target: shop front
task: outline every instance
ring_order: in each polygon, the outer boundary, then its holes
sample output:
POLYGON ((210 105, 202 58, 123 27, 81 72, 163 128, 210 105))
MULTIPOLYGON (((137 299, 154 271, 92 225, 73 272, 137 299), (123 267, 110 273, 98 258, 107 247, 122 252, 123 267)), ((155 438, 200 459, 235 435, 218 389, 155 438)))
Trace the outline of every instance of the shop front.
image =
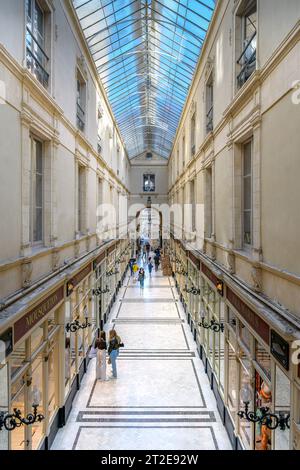
POLYGON ((65 321, 65 402, 63 424, 71 409, 73 399, 80 385, 80 383, 87 367, 87 356, 95 331, 95 327, 93 321, 92 294, 91 289, 93 278, 92 264, 90 262, 73 276, 66 284, 65 321))
POLYGON ((9 431, 4 426, 0 432, 0 448, 16 450, 35 450, 47 447, 47 441, 51 433, 52 427, 57 428, 58 414, 60 399, 59 395, 60 359, 61 316, 63 311, 64 289, 63 285, 58 287, 26 312, 21 315, 1 336, 2 340, 7 334, 10 329, 12 333, 11 350, 9 355, 1 360, 0 371, 1 412, 15 414, 15 409, 20 410, 21 418, 26 418, 29 413, 33 413, 35 404, 37 413, 44 418, 29 425, 20 425, 9 431))
POLYGON ((183 263, 184 250, 175 241, 175 274, 176 282, 196 343, 217 402, 219 411, 232 443, 233 448, 253 450, 285 450, 300 447, 300 367, 291 362, 292 340, 267 322, 255 308, 249 306, 248 302, 242 298, 242 292, 238 294, 233 287, 229 287, 222 277, 222 273, 205 262, 192 252, 188 253, 188 274, 183 285, 180 278, 182 271, 177 266, 183 263), (248 411, 253 411, 256 423, 245 412, 245 395, 248 401, 248 411), (267 407, 273 415, 272 421, 268 425, 268 419, 263 419, 267 407), (290 403, 295 403, 293 410, 290 403))
POLYGON ((225 401, 226 409, 226 421, 229 429, 234 429, 234 435, 237 440, 237 448, 262 451, 271 450, 287 450, 292 448, 290 418, 291 413, 292 377, 289 362, 290 347, 288 342, 281 336, 238 296, 231 288, 227 287, 226 314, 226 359, 227 381, 225 401), (253 422, 240 412, 245 410, 245 395, 249 404, 249 410, 254 412, 257 422, 253 422), (267 421, 259 420, 267 407, 275 417, 269 427, 267 421), (280 416, 285 424, 276 427, 277 420, 280 416))

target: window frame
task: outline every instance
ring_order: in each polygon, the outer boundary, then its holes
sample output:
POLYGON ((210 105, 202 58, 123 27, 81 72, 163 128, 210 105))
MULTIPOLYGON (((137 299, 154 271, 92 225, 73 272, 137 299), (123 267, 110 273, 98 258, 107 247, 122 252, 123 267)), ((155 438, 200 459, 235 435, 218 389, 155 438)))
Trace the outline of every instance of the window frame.
POLYGON ((45 189, 45 180, 44 182, 45 174, 45 143, 35 135, 31 134, 30 136, 31 148, 31 153, 30 188, 30 199, 29 222, 29 237, 31 246, 35 247, 44 245, 45 237, 45 197, 44 193, 45 189), (34 224, 34 217, 37 219, 36 214, 34 215, 37 209, 36 200, 36 196, 34 196, 34 190, 36 192, 36 167, 36 155, 37 157, 36 147, 34 150, 36 143, 41 144, 41 164, 42 162, 41 181, 42 186, 41 190, 42 198, 41 211, 41 240, 34 239, 34 231, 38 232, 37 231, 37 225, 34 224), (33 188, 33 160, 35 157, 35 184, 33 188), (35 200, 35 207, 33 207, 33 203, 35 200))
POLYGON ((154 193, 156 189, 156 175, 153 173, 144 173, 143 176, 143 192, 150 193, 154 193), (153 189, 148 189, 150 190, 145 189, 145 185, 146 181, 149 181, 151 184, 151 177, 153 177, 154 186, 153 189), (145 179, 147 176, 147 180, 145 179))
POLYGON ((242 245, 244 249, 250 249, 253 245, 253 139, 252 137, 246 141, 242 145, 242 155, 241 153, 242 160, 241 165, 242 171, 241 176, 242 190, 241 194, 242 202, 242 228, 241 232, 242 238, 242 245), (251 208, 249 209, 245 209, 245 179, 250 177, 250 188, 251 192, 250 196, 251 208), (250 143, 251 146, 250 149, 250 159, 251 167, 250 174, 245 175, 245 147, 250 143), (245 242, 245 212, 250 212, 250 243, 245 242))
POLYGON ((25 59, 26 67, 30 72, 41 84, 44 88, 48 90, 50 86, 50 71, 51 65, 49 55, 46 50, 51 51, 51 42, 52 34, 51 19, 48 25, 47 16, 53 14, 48 6, 48 3, 37 0, 26 0, 25 3, 24 13, 25 21, 25 34, 24 32, 25 39, 25 59), (43 39, 42 44, 40 41, 38 28, 36 27, 34 18, 35 14, 35 10, 36 6, 40 10, 43 16, 43 39), (28 16, 28 10, 27 6, 29 1, 31 4, 31 17, 28 16), (37 56, 35 44, 41 53, 42 59, 37 56), (50 39, 48 45, 47 34, 48 29, 50 32, 50 39), (41 72, 41 77, 38 76, 37 69, 41 72), (28 42, 29 35, 31 40, 28 42))
POLYGON ((241 60, 254 39, 258 36, 257 22, 258 10, 257 0, 252 0, 249 6, 249 2, 245 0, 241 0, 235 12, 235 66, 234 70, 235 78, 235 92, 239 91, 251 77, 257 68, 257 55, 258 41, 256 40, 255 49, 250 57, 253 59, 246 62, 240 63, 241 60), (245 47, 245 34, 246 28, 245 26, 246 20, 252 13, 256 13, 256 21, 255 32, 250 37, 247 45, 245 47), (247 78, 243 78, 241 74, 246 72, 248 65, 253 63, 255 58, 255 65, 253 70, 247 78))

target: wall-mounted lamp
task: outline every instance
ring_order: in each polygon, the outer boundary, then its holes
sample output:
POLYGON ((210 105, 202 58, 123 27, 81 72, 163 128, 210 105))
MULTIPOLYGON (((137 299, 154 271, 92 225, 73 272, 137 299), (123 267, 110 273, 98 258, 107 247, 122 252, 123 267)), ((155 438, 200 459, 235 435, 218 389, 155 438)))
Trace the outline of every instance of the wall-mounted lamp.
POLYGON ((259 413, 253 411, 249 411, 249 405, 251 401, 252 391, 249 385, 245 385, 240 392, 240 396, 241 400, 244 404, 244 410, 242 410, 237 413, 240 418, 245 419, 250 422, 259 423, 266 426, 269 430, 274 430, 278 428, 283 431, 286 429, 290 429, 290 414, 280 411, 278 415, 271 413, 269 407, 262 407, 258 408, 259 413))
POLYGON ((13 409, 13 413, 0 412, 0 430, 4 428, 8 431, 12 431, 16 428, 22 425, 30 425, 36 422, 42 422, 45 418, 43 414, 38 413, 38 409, 41 398, 41 393, 35 386, 32 392, 32 404, 33 412, 28 413, 26 417, 22 417, 21 411, 16 408, 13 409))
POLYGON ((207 323, 205 320, 206 313, 204 309, 201 309, 200 312, 201 322, 198 323, 199 326, 201 326, 206 329, 210 329, 215 332, 219 332, 219 331, 223 332, 224 330, 224 323, 219 323, 212 319, 210 323, 207 323))

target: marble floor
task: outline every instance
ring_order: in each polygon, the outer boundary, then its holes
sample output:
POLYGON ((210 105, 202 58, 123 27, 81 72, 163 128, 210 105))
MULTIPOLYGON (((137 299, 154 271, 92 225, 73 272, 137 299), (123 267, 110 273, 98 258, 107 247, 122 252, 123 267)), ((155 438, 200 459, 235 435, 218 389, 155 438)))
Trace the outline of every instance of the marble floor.
MULTIPOLYGON (((114 325, 125 346, 121 349, 117 364, 118 368, 118 379, 101 382, 95 380, 95 358, 90 361, 88 369, 73 403, 73 407, 65 427, 59 430, 52 448, 56 450, 70 449, 77 450, 204 450, 231 449, 230 442, 217 410, 216 402, 200 359, 176 291, 172 278, 163 277, 160 270, 146 278, 144 292, 140 292, 138 284, 128 277, 119 293, 107 326, 107 331, 114 325)), ((107 366, 107 376, 111 375, 111 367, 107 366)))

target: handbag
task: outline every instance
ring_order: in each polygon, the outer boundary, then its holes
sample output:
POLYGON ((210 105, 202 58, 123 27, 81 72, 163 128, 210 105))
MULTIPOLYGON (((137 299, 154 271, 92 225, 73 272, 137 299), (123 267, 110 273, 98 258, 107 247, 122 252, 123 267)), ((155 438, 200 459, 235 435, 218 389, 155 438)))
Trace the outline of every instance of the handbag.
POLYGON ((89 356, 90 360, 91 359, 97 356, 97 349, 92 346, 90 349, 89 356))

